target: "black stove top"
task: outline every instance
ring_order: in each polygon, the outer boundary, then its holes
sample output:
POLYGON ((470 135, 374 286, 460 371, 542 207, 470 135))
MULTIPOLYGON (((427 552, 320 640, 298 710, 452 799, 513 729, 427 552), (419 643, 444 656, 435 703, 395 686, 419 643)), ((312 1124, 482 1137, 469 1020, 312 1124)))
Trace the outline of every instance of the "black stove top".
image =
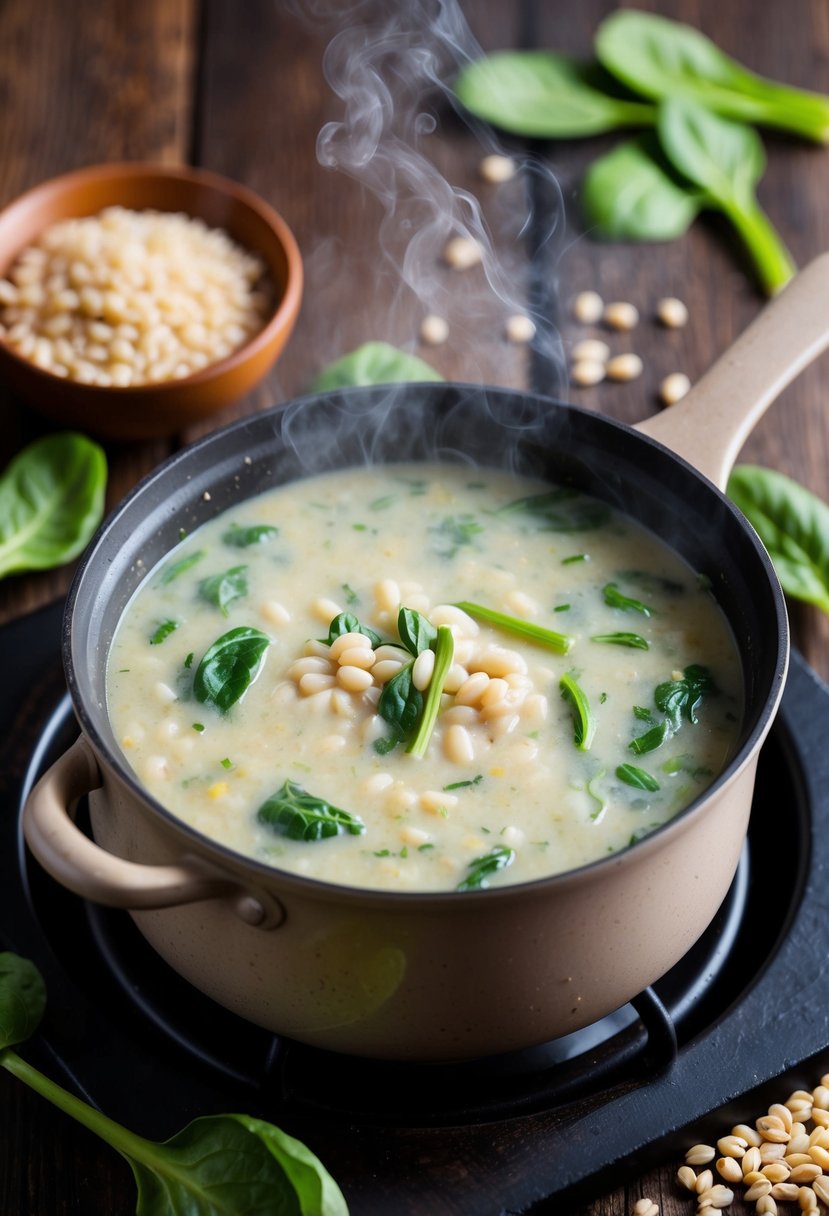
POLYGON ((197 1115, 237 1109, 269 1119, 310 1144, 337 1178, 355 1216, 419 1215, 480 1216, 576 1210, 584 1193, 618 1184, 622 1160, 639 1172, 651 1161, 679 1148, 678 1133, 716 1107, 735 1102, 733 1122, 763 1105, 763 1084, 802 1065, 791 1088, 828 1070, 829 976, 825 963, 829 936, 829 755, 823 741, 829 724, 829 692, 795 654, 780 717, 762 754, 749 836, 732 889, 709 930, 677 967, 628 1006, 584 1031, 528 1051, 472 1063, 409 1066, 341 1057, 276 1038, 216 1006, 179 978, 147 945, 126 913, 89 906, 56 885, 24 852, 19 827, 19 806, 33 780, 77 734, 59 666, 60 605, 55 605, 0 630, 0 663, 9 676, 0 694, 2 819, 0 826, 0 944, 34 959, 48 981, 49 1009, 41 1035, 24 1049, 27 1057, 112 1116, 143 1134, 162 1140, 197 1115), (131 1085, 124 1087, 119 1062, 129 1058, 131 1085))

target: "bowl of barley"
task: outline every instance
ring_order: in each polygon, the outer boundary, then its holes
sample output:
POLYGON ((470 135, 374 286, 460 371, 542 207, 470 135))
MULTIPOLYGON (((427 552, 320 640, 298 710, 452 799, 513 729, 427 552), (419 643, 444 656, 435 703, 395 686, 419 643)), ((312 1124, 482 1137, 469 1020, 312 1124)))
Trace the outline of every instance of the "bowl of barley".
POLYGON ((185 166, 127 163, 87 167, 38 185, 0 211, 0 381, 46 417, 112 439, 146 439, 174 434, 223 410, 250 391, 269 372, 292 331, 302 298, 302 260, 296 241, 284 220, 252 190, 218 175, 185 166))

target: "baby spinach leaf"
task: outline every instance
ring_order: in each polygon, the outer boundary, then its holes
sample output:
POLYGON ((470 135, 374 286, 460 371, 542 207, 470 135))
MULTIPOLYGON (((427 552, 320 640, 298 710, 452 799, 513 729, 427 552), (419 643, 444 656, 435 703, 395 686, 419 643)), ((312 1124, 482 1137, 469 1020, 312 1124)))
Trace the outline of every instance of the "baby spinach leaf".
POLYGON ((504 846, 496 846, 487 853, 471 861, 468 866, 468 875, 457 885, 456 890, 461 891, 468 891, 482 889, 489 887, 488 879, 491 875, 511 865, 515 858, 515 851, 511 848, 504 846))
POLYGON ((634 754, 641 755, 655 750, 670 738, 673 732, 669 719, 665 719, 643 734, 633 739, 628 746, 634 754))
POLYGON ((643 241, 666 241, 678 238, 686 232, 704 204, 704 194, 681 183, 667 164, 656 139, 651 135, 645 135, 620 145, 593 163, 586 172, 582 187, 582 203, 587 228, 593 236, 614 240, 643 241))
POLYGON ((709 671, 705 666, 693 664, 685 668, 681 679, 663 682, 656 687, 654 697, 656 705, 666 716, 673 731, 679 730, 683 716, 692 724, 697 725, 697 711, 704 695, 715 693, 717 689, 709 671))
POLYGON ((424 615, 414 610, 405 607, 401 607, 398 614, 398 630, 401 641, 408 651, 416 658, 423 650, 434 648, 439 632, 424 615))
POLYGON ((0 1052, 29 1038, 36 1030, 44 1013, 46 1001, 45 985, 37 968, 28 960, 9 952, 0 953, 0 1052))
POLYGON ((446 559, 454 558, 460 548, 472 545, 474 537, 482 533, 484 529, 478 521, 471 514, 464 514, 460 516, 447 516, 436 526, 429 529, 437 534, 438 542, 436 549, 437 554, 446 559))
POLYGON ((313 842, 343 834, 359 835, 365 832, 365 824, 357 817, 308 792, 296 783, 286 780, 278 791, 271 795, 260 807, 257 813, 257 820, 281 835, 294 840, 313 842))
POLYGON ((786 595, 812 604, 829 613, 829 506, 801 485, 779 472, 751 465, 740 465, 733 470, 727 486, 727 493, 753 526, 769 553, 786 595))
POLYGON ((660 789, 660 785, 652 775, 639 767, 628 764, 622 764, 616 768, 615 772, 618 779, 631 787, 649 792, 656 792, 660 789))
MULTIPOLYGON (((604 503, 566 487, 559 487, 550 491, 517 499, 500 508, 499 513, 522 513, 533 517, 546 530, 558 532, 570 532, 594 530, 604 526, 610 519, 610 508, 604 503)), ((564 561, 584 560, 584 555, 578 554, 564 561)))
POLYGON ((795 272, 794 261, 756 199, 755 188, 765 168, 765 157, 761 141, 753 129, 721 117, 690 100, 670 97, 660 105, 658 128, 661 145, 675 169, 705 194, 705 205, 722 211, 736 228, 752 261, 762 286, 768 294, 773 294, 788 282, 795 272))
POLYGON ((230 606, 237 600, 245 597, 248 593, 247 566, 240 565, 202 580, 199 586, 200 597, 220 609, 223 616, 228 616, 230 606))
POLYGON ((153 632, 149 640, 151 645, 159 645, 179 627, 179 621, 172 619, 167 619, 159 624, 153 632))
POLYGON ((602 592, 604 601, 608 606, 625 611, 636 611, 647 617, 651 616, 654 610, 643 602, 625 595, 620 591, 616 583, 608 583, 603 587, 602 592))
POLYGON ((797 89, 768 80, 751 72, 726 54, 697 29, 662 16, 635 10, 618 10, 603 21, 596 34, 595 47, 599 59, 606 69, 636 92, 651 98, 686 97, 724 116, 792 131, 819 142, 829 142, 829 97, 797 89))
POLYGON ((452 664, 454 652, 454 641, 451 629, 446 625, 439 625, 434 647, 435 657, 433 673, 427 689, 422 712, 416 731, 407 749, 408 754, 418 757, 424 756, 437 718, 443 687, 452 664))
POLYGON ((345 387, 404 382, 440 381, 444 378, 420 358, 399 350, 384 342, 374 341, 367 343, 330 364, 314 380, 309 391, 317 393, 345 387))
POLYGON ((614 87, 594 65, 547 51, 502 51, 475 61, 462 71, 453 86, 458 99, 470 113, 508 131, 533 138, 565 138, 594 135, 621 127, 652 125, 655 117, 653 105, 612 95, 605 86, 614 87))
POLYGON ((475 603, 462 601, 454 605, 474 618, 485 622, 512 634, 543 645, 559 654, 567 653, 573 642, 572 637, 547 628, 475 603))
POLYGON ((80 434, 68 432, 49 435, 32 443, 13 459, 0 477, 0 577, 25 570, 44 570, 69 562, 84 549, 102 517, 107 476, 106 460, 102 449, 80 434))
POLYGON ((268 636, 255 628, 244 626, 239 626, 220 636, 209 648, 198 665, 193 682, 193 691, 197 701, 213 705, 224 714, 242 697, 259 673, 265 651, 270 644, 268 636))
POLYGON ((591 710, 587 696, 573 676, 566 674, 559 680, 559 686, 562 698, 570 704, 572 710, 574 730, 574 740, 576 747, 580 750, 588 750, 592 743, 596 729, 596 720, 591 710))
POLYGON ((638 634, 629 632, 617 632, 615 633, 592 635, 590 640, 594 642, 619 645, 631 648, 636 648, 645 650, 649 650, 649 644, 645 638, 638 634))
POLYGON ((328 636, 326 642, 330 646, 336 638, 347 633, 359 633, 368 638, 373 648, 377 647, 382 644, 382 639, 377 633, 362 624, 356 616, 347 612, 343 612, 334 617, 330 623, 328 636))
POLYGON ((252 525, 244 526, 234 523, 222 534, 222 541, 227 545, 237 548, 245 548, 267 542, 278 534, 279 529, 272 525, 252 525))
POLYGON ((176 561, 169 564, 161 571, 160 580, 160 585, 167 585, 175 580, 188 571, 206 556, 206 552, 202 550, 197 550, 176 561))
POLYGON ((423 695, 413 684, 412 673, 413 659, 385 684, 377 708, 378 715, 391 726, 392 730, 388 739, 375 741, 375 750, 385 753, 409 736, 416 727, 423 711, 423 695))

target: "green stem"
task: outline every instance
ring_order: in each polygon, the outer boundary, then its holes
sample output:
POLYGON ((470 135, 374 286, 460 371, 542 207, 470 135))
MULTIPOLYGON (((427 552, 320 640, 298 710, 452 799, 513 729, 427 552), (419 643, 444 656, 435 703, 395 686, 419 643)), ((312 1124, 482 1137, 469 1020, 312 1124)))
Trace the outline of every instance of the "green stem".
POLYGON ((474 603, 462 601, 454 605, 472 617, 493 625, 517 636, 539 643, 560 654, 567 654, 573 642, 572 637, 474 603))
POLYGON ((420 758, 424 756, 435 724, 445 681, 452 664, 454 653, 454 642, 451 630, 447 625, 440 625, 438 629, 435 647, 435 662, 420 721, 416 733, 407 749, 408 753, 420 758))
POLYGON ((753 262, 762 286, 767 295, 774 295, 789 282, 796 272, 796 265, 776 230, 755 200, 746 205, 720 200, 720 205, 739 233, 753 262))

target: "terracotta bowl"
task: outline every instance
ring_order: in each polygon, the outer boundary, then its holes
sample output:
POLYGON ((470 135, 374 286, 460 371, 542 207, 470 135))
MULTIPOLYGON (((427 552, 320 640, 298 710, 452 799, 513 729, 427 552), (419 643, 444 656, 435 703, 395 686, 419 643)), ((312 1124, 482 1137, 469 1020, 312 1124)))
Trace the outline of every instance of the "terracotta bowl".
POLYGON ((125 163, 90 167, 44 182, 13 201, 0 215, 0 278, 6 274, 20 252, 52 224, 63 219, 94 215, 109 206, 119 205, 129 209, 180 212, 202 219, 208 226, 223 229, 239 244, 262 259, 275 287, 275 310, 261 332, 234 353, 185 378, 144 385, 111 388, 75 382, 41 369, 0 342, 0 380, 39 412, 60 423, 79 427, 102 437, 117 439, 144 439, 172 434, 227 407, 254 387, 272 367, 292 331, 300 305, 303 280, 302 259, 294 237, 282 218, 251 190, 215 174, 184 166, 125 163))

